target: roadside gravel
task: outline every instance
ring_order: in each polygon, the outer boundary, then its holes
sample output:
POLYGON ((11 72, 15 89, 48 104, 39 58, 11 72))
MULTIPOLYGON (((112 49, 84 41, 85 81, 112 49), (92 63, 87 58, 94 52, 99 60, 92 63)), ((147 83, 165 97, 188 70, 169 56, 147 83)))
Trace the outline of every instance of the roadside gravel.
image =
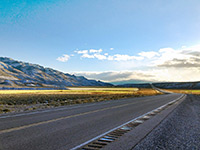
POLYGON ((173 112, 158 126, 148 135, 131 150, 187 150, 200 150, 200 96, 198 95, 188 95, 187 97, 173 112))

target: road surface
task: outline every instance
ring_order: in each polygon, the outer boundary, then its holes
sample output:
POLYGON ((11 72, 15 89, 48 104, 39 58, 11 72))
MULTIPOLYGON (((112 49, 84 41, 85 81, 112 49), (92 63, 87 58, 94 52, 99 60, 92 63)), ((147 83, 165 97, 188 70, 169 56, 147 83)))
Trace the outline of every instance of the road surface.
POLYGON ((0 118, 0 150, 64 150, 68 150, 73 148, 95 137, 137 117, 156 108, 176 99, 176 98, 180 97, 180 94, 167 94, 165 95, 149 96, 147 97, 133 98, 118 100, 107 101, 95 103, 83 104, 45 110, 33 112, 17 113, 19 114, 1 115, 0 118))

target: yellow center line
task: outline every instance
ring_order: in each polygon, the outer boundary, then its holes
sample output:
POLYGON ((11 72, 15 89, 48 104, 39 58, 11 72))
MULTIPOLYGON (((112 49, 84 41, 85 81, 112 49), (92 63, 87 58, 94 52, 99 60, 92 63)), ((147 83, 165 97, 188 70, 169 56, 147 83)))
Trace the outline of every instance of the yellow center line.
POLYGON ((54 122, 59 121, 64 119, 68 119, 74 117, 76 117, 89 114, 102 111, 110 109, 118 108, 123 107, 134 103, 127 103, 129 104, 124 104, 116 106, 114 106, 110 107, 97 110, 86 112, 85 113, 81 113, 69 116, 57 118, 58 119, 47 120, 49 121, 44 121, 36 123, 31 124, 18 127, 8 129, 2 130, 0 130, 0 134, 6 133, 19 130, 25 129, 31 127, 37 126, 40 125, 54 122))

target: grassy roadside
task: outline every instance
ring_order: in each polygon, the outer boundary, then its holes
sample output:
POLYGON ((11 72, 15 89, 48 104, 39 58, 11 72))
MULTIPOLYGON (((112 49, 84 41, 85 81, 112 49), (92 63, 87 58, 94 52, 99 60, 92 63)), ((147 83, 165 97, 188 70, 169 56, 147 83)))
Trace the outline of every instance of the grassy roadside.
POLYGON ((196 94, 200 95, 200 90, 195 90, 181 89, 166 89, 166 91, 175 92, 173 93, 178 93, 191 94, 196 94))
POLYGON ((71 88, 68 90, 4 90, 0 91, 0 113, 15 112, 16 112, 39 109, 55 107, 67 105, 78 104, 86 103, 103 101, 108 100, 115 100, 124 98, 135 97, 146 96, 162 94, 152 89, 148 89, 126 88, 71 88))

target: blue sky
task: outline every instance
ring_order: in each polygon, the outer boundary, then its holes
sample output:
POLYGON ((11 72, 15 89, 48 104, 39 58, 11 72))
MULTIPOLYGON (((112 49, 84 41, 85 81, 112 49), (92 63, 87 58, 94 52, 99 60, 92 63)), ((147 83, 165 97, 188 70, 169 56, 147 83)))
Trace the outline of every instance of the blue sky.
POLYGON ((9 57, 15 59, 38 64, 56 69, 64 72, 73 73, 80 75, 84 75, 89 78, 99 79, 109 82, 132 80, 159 81, 194 81, 199 80, 200 73, 197 59, 200 52, 199 44, 200 44, 200 0, 167 0, 169 1, 153 0, 146 1, 142 0, 89 0, 36 0, 32 1, 28 0, 0 0, 0 56, 9 57))

